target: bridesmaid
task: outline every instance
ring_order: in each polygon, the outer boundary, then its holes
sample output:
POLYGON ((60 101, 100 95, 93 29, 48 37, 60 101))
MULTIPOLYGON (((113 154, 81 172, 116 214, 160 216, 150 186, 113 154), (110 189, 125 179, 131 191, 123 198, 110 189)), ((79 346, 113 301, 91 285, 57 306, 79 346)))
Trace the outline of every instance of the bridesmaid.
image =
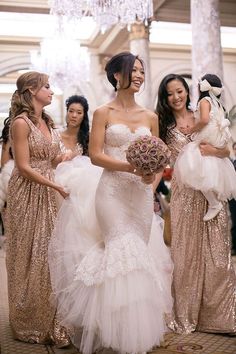
POLYGON ((87 101, 85 97, 77 95, 74 95, 69 97, 66 101, 66 108, 67 112, 66 121, 67 125, 65 129, 60 132, 61 141, 60 146, 62 152, 71 151, 76 155, 88 155, 89 126, 88 112, 89 106, 87 101))
POLYGON ((15 166, 9 182, 8 191, 6 225, 7 247, 7 264, 10 324, 12 329, 14 338, 23 341, 33 343, 56 343, 59 347, 69 345, 69 340, 63 328, 59 327, 55 314, 55 310, 50 302, 51 288, 47 257, 47 250, 57 212, 55 196, 57 190, 63 198, 68 195, 61 186, 53 182, 53 167, 64 159, 69 158, 69 154, 65 155, 60 154, 58 133, 53 129, 53 122, 49 115, 44 111, 44 107, 51 103, 53 93, 50 87, 47 75, 36 72, 29 72, 20 76, 16 82, 17 88, 11 99, 11 114, 10 137, 15 166))
MULTIPOLYGON (((171 225, 172 233, 171 250, 174 263, 174 271, 172 289, 174 300, 173 318, 169 321, 169 327, 179 333, 189 333, 195 331, 218 333, 236 333, 236 294, 235 290, 236 280, 231 258, 228 217, 226 204, 215 218, 206 223, 202 220, 207 208, 207 202, 202 193, 189 188, 179 189, 174 175, 172 182, 171 206, 171 225)), ((173 164, 178 154, 191 139, 189 135, 185 135, 186 129, 194 125, 194 118, 193 113, 189 108, 189 88, 185 80, 180 75, 170 74, 163 79, 160 85, 158 95, 158 101, 156 110, 159 117, 160 136, 168 145, 172 152, 173 164)), ((220 149, 204 143, 199 146, 202 155, 216 156, 220 158, 229 156, 229 152, 227 148, 220 149)))

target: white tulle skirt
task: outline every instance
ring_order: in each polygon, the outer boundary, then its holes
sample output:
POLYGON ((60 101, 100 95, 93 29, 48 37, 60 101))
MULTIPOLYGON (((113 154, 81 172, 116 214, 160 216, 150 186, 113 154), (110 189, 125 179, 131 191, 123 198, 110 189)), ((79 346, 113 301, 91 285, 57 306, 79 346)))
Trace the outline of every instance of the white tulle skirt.
POLYGON ((190 187, 203 192, 207 192, 211 191, 214 192, 219 200, 224 201, 228 199, 236 198, 236 173, 233 165, 229 158, 220 158, 213 156, 202 156, 199 149, 199 143, 197 142, 191 142, 185 146, 183 150, 180 152, 175 164, 175 173, 179 185, 190 187))
MULTIPOLYGON (((172 307, 171 286, 173 267, 169 252, 163 241, 163 223, 161 218, 154 216, 151 229, 151 235, 147 244, 131 226, 124 233, 121 226, 120 232, 113 237, 107 238, 102 235, 103 225, 98 222, 95 204, 97 187, 103 170, 92 165, 86 157, 80 157, 60 165, 56 172, 56 180, 67 188, 70 192, 70 197, 63 202, 59 211, 57 222, 49 248, 49 262, 53 292, 61 322, 69 331, 73 343, 85 354, 89 354, 102 347, 111 348, 122 353, 138 353, 145 352, 160 344, 164 334, 167 330, 165 323, 165 315, 171 312, 172 307)), ((120 221, 111 219, 110 224, 120 221)), ((115 189, 120 193, 118 184, 115 189)), ((103 195, 105 205, 107 197, 103 195)), ((113 206, 116 208, 116 199, 113 206)), ((128 210, 124 212, 127 217, 128 210)))

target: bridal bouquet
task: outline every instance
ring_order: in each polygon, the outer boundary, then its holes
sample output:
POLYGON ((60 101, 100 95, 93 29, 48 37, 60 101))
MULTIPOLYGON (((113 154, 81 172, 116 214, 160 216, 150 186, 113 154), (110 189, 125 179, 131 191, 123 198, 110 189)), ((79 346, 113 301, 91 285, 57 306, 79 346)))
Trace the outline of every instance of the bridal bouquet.
POLYGON ((142 136, 136 139, 131 143, 126 152, 126 158, 129 163, 136 169, 140 171, 144 175, 151 174, 160 172, 169 162, 171 153, 167 146, 161 139, 154 136, 150 136, 146 135, 147 136, 142 136))

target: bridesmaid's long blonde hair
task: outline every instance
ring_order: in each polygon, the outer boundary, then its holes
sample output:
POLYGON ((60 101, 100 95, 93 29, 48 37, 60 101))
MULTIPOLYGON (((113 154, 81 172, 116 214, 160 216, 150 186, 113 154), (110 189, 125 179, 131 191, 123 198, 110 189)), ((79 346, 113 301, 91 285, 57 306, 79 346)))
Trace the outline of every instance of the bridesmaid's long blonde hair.
MULTIPOLYGON (((31 121, 35 124, 38 122, 35 116, 35 111, 34 107, 32 103, 32 94, 29 89, 39 91, 48 81, 48 75, 34 71, 31 71, 23 74, 18 78, 16 83, 17 89, 12 96, 10 114, 11 112, 11 120, 23 113, 25 113, 31 121)), ((42 117, 46 123, 50 127, 54 127, 53 121, 49 115, 43 110, 42 117)))

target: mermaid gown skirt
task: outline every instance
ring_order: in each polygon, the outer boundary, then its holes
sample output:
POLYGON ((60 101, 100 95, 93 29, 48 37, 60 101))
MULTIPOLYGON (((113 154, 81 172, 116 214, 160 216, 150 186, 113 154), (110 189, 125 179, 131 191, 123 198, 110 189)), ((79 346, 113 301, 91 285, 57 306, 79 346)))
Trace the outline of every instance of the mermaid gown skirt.
MULTIPOLYGON (((91 165, 88 158, 80 157, 68 163, 61 164, 57 172, 57 179, 70 190, 70 197, 64 201, 60 209, 54 234, 49 247, 49 261, 54 294, 62 324, 69 328, 72 341, 84 353, 91 353, 101 347, 110 347, 122 353, 133 353, 144 352, 159 344, 166 330, 165 315, 171 312, 172 304, 171 290, 172 264, 169 252, 163 241, 163 226, 161 218, 157 219, 153 213, 153 198, 152 187, 142 183, 140 178, 132 174, 105 170, 91 165)), ((151 133, 144 126, 133 133, 124 125, 112 125, 106 131, 106 141, 105 152, 118 159, 125 159, 125 151, 130 141, 138 136, 151 133)))

